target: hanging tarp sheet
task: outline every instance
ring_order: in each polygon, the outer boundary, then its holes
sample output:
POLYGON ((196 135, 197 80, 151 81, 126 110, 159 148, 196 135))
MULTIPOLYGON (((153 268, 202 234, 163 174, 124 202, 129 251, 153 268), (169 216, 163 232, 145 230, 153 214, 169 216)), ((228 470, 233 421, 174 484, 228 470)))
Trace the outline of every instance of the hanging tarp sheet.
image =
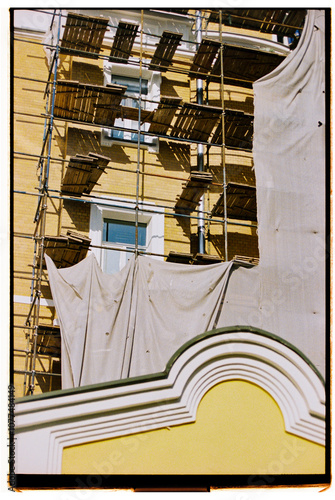
POLYGON ((80 386, 163 371, 168 360, 180 346, 193 337, 213 328, 219 315, 232 263, 222 263, 209 266, 191 266, 166 262, 142 256, 131 258, 125 268, 115 275, 103 273, 93 254, 84 260, 71 268, 57 269, 50 258, 46 256, 47 265, 51 289, 59 319, 62 338, 62 387, 67 388, 80 386))
POLYGON ((325 214, 325 80, 324 11, 308 11, 307 23, 298 46, 277 69, 254 84, 254 143, 253 148, 256 185, 258 229, 260 260, 258 268, 247 270, 237 269, 230 279, 225 303, 219 325, 246 324, 264 329, 281 337, 293 344, 310 359, 324 375, 325 365, 325 259, 326 255, 325 214))

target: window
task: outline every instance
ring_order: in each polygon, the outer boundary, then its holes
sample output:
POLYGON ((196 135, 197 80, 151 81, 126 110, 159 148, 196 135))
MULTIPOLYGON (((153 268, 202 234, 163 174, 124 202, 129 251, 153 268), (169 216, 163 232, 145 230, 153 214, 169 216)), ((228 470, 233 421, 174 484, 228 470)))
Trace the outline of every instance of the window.
MULTIPOLYGON (((98 200, 91 205, 90 228, 90 235, 92 246, 92 251, 95 255, 103 271, 110 274, 117 272, 123 268, 135 250, 135 203, 131 200, 122 200, 114 198, 106 201, 103 205, 98 200)), ((164 210, 151 203, 147 203, 141 202, 138 217, 138 249, 148 253, 154 258, 163 260, 164 248, 164 210)))
MULTIPOLYGON (((140 83, 140 79, 116 75, 111 75, 111 83, 122 85, 127 87, 126 94, 127 98, 123 98, 120 105, 135 108, 139 108, 139 104, 140 86, 141 88, 141 97, 144 98, 148 95, 148 80, 142 79, 140 83)), ((107 134, 111 138, 134 142, 138 143, 138 134, 126 131, 115 129, 110 129, 107 134)), ((130 129, 138 129, 138 124, 136 121, 127 119, 124 120, 120 118, 115 120, 115 126, 130 129)), ((146 109, 146 100, 141 101, 141 109, 146 109)), ((144 135, 140 135, 140 142, 144 143, 146 139, 144 135)), ((141 126, 141 130, 145 130, 149 127, 145 124, 141 126)))
MULTIPOLYGON (((104 68, 105 84, 109 83, 121 85, 127 87, 124 98, 121 102, 122 106, 137 108, 139 107, 139 98, 141 94, 141 109, 152 111, 157 108, 160 98, 160 87, 161 77, 160 73, 149 71, 145 69, 142 72, 141 82, 139 77, 138 68, 130 67, 126 65, 110 63, 106 63, 104 68)), ((107 146, 111 146, 116 143, 138 146, 138 121, 136 120, 117 118, 114 123, 115 129, 103 129, 102 138, 102 145, 107 146)), ((141 147, 146 147, 150 152, 158 152, 158 139, 152 136, 141 134, 140 139, 141 147)), ((145 132, 149 130, 150 123, 145 123, 141 125, 141 131, 145 132)))
MULTIPOLYGON (((103 235, 102 239, 103 253, 103 270, 109 274, 112 274, 122 269, 126 264, 133 253, 136 243, 136 231, 135 222, 126 220, 108 219, 103 219, 103 235), (119 246, 120 250, 114 248, 119 246), (113 249, 109 249, 108 247, 112 247, 113 249)), ((147 224, 145 223, 138 223, 138 248, 141 250, 146 250, 147 224)))

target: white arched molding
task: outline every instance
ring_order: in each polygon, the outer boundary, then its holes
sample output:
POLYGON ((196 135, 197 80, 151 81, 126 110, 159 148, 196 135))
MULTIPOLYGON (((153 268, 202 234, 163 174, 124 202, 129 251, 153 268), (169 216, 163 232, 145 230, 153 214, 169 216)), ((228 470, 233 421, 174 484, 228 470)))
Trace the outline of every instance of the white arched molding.
POLYGON ((44 395, 22 398, 17 402, 15 415, 17 452, 17 473, 61 473, 62 456, 64 447, 192 422, 196 420, 197 409, 201 399, 210 388, 223 381, 236 380, 248 381, 261 387, 273 397, 282 411, 286 431, 319 444, 325 445, 325 389, 321 376, 302 354, 280 339, 264 332, 248 327, 235 327, 215 330, 194 338, 175 353, 164 372, 147 377, 142 377, 55 392, 44 395))

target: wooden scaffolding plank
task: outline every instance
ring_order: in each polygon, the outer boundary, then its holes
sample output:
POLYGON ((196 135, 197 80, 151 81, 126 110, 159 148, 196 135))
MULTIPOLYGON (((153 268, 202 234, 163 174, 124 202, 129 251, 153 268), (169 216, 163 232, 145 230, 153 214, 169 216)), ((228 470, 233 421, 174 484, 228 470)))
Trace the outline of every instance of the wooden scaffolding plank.
POLYGON ((174 97, 162 96, 159 104, 153 116, 149 130, 150 133, 155 133, 165 135, 167 134, 172 121, 182 101, 182 99, 178 97, 174 97))
POLYGON ((74 111, 76 112, 75 119, 79 121, 83 121, 87 122, 92 123, 94 119, 94 99, 96 95, 91 87, 79 86, 74 105, 74 111))
POLYGON ((120 21, 114 38, 113 43, 110 54, 109 60, 113 62, 127 63, 130 56, 131 52, 139 27, 138 25, 127 22, 120 21))
POLYGON ((78 155, 70 158, 61 186, 62 193, 69 193, 73 195, 80 196, 84 193, 89 194, 99 180, 110 160, 110 158, 94 153, 89 153, 88 156, 84 155, 78 155))
POLYGON ((189 76, 193 78, 206 78, 209 72, 211 71, 213 62, 217 55, 219 51, 220 47, 220 43, 216 41, 211 39, 203 38, 199 46, 195 55, 189 71, 189 76))
MULTIPOLYGON (((222 20, 223 24, 236 27, 243 29, 253 30, 265 33, 277 34, 277 35, 293 37, 297 29, 302 31, 306 14, 306 9, 259 9, 255 8, 251 9, 228 9, 222 9, 222 20)), ((209 17, 209 22, 219 22, 219 10, 213 10, 209 17)))
MULTIPOLYGON (((252 88, 252 83, 274 70, 285 58, 285 56, 273 53, 269 53, 240 47, 225 45, 223 53, 223 72, 225 84, 236 85, 249 88, 252 88)), ((221 82, 221 67, 220 58, 218 58, 214 65, 211 75, 213 81, 221 82)))
POLYGON ((198 253, 194 255, 194 264, 197 265, 205 265, 216 264, 224 262, 224 259, 220 258, 218 255, 214 255, 198 253))
MULTIPOLYGON (((224 142, 226 147, 233 147, 249 151, 252 151, 253 128, 253 116, 239 111, 225 109, 225 138, 224 142)), ((222 144, 222 121, 220 121, 212 137, 212 143, 217 144, 222 144)))
POLYGON ((60 326, 55 326, 43 325, 39 324, 37 331, 37 353, 54 357, 60 357, 61 353, 61 347, 60 326))
POLYGON ((212 174, 206 172, 194 171, 190 173, 190 177, 187 182, 183 189, 182 194, 178 198, 175 207, 175 213, 190 213, 194 211, 197 207, 201 198, 205 191, 210 185, 212 182, 212 174))
POLYGON ((120 110, 120 102, 127 87, 113 84, 105 87, 96 85, 82 84, 78 82, 65 80, 60 80, 57 84, 57 89, 54 110, 55 117, 92 123, 103 125, 112 126, 116 117, 120 110))
POLYGON ((172 60, 178 46, 182 38, 182 33, 177 33, 168 31, 164 31, 156 47, 153 57, 149 66, 149 70, 158 70, 162 72, 166 71, 172 63, 172 60))
POLYGON ((198 253, 194 254, 188 253, 182 253, 171 251, 170 252, 166 260, 168 262, 193 265, 204 265, 215 264, 224 262, 224 260, 217 255, 213 255, 198 253))
POLYGON ((235 264, 243 265, 244 266, 251 267, 259 264, 259 258, 255 257, 251 257, 245 256, 235 255, 232 260, 233 260, 235 264))
POLYGON ((54 108, 54 113, 56 117, 67 119, 73 119, 73 109, 77 94, 78 90, 79 82, 65 80, 57 82, 57 88, 56 92, 54 108))
MULTIPOLYGON (((122 106, 119 107, 119 112, 117 116, 119 118, 123 119, 127 119, 138 122, 139 116, 139 109, 134 107, 122 106)), ((149 119, 154 115, 153 111, 146 110, 141 108, 141 124, 152 120, 149 119)))
POLYGON ((79 196, 83 194, 84 190, 87 185, 92 171, 92 167, 95 162, 92 158, 85 158, 71 157, 67 166, 61 185, 61 192, 74 194, 79 196))
POLYGON ((193 264, 194 259, 193 258, 193 254, 187 253, 182 253, 171 251, 170 251, 168 256, 166 259, 167 262, 170 262, 184 264, 193 264))
POLYGON ((105 170, 111 160, 110 158, 105 156, 90 152, 88 156, 93 158, 95 161, 94 166, 92 167, 87 186, 84 190, 85 194, 89 194, 98 182, 102 174, 105 173, 105 170))
POLYGON ((85 53, 78 53, 78 55, 83 55, 86 57, 90 57, 97 58, 100 52, 104 36, 108 26, 109 19, 107 18, 81 15, 69 12, 60 45, 60 49, 62 53, 69 54, 74 53, 74 51, 81 51, 85 53))
POLYGON ((182 108, 177 115, 175 123, 170 134, 171 136, 176 138, 178 137, 197 141, 206 142, 222 114, 222 108, 214 107, 191 103, 184 103, 182 108))
MULTIPOLYGON (((55 236, 45 236, 44 241, 44 251, 53 261, 57 268, 62 268, 71 266, 79 262, 85 258, 91 241, 88 237, 72 231, 68 231, 66 237, 65 235, 55 236)), ((39 266, 40 257, 38 257, 36 266, 39 266)))
MULTIPOLYGON (((253 221, 257 221, 256 189, 255 187, 248 185, 236 183, 228 183, 226 192, 227 210, 227 217, 233 219, 253 221)), ((218 217, 220 216, 224 216, 224 194, 223 192, 212 210, 212 216, 218 217)))
POLYGON ((126 86, 124 86, 113 84, 109 84, 105 87, 100 88, 99 92, 98 99, 95 105, 96 111, 94 123, 103 125, 112 126, 114 122, 120 111, 120 105, 123 95, 126 90, 126 86))

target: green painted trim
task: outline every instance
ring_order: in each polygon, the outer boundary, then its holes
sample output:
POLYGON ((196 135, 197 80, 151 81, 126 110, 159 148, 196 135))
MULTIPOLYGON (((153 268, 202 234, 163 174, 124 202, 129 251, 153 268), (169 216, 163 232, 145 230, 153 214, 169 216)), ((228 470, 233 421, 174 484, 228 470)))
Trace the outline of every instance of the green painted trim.
POLYGON ((292 344, 276 335, 260 329, 249 326, 237 325, 235 326, 225 327, 212 330, 198 335, 183 344, 172 356, 169 360, 164 371, 146 375, 139 376, 108 382, 104 382, 80 387, 58 390, 36 395, 24 396, 16 399, 15 403, 24 403, 34 401, 60 397, 68 395, 84 393, 108 389, 158 380, 167 379, 169 373, 173 365, 183 352, 193 345, 198 343, 207 338, 224 333, 232 333, 237 331, 254 333, 264 337, 270 338, 284 345, 292 350, 297 354, 309 365, 319 378, 325 387, 325 382, 322 376, 313 363, 298 349, 292 344))
POLYGON ((212 330, 199 335, 191 339, 182 345, 173 355, 167 363, 165 371, 168 373, 176 360, 186 349, 204 339, 223 333, 231 333, 237 331, 253 333, 257 334, 264 337, 270 338, 284 345, 292 350, 302 358, 312 369, 316 374, 323 384, 325 386, 325 381, 323 377, 316 367, 309 359, 305 354, 292 344, 279 336, 258 328, 249 326, 237 325, 233 327, 225 327, 212 330))

